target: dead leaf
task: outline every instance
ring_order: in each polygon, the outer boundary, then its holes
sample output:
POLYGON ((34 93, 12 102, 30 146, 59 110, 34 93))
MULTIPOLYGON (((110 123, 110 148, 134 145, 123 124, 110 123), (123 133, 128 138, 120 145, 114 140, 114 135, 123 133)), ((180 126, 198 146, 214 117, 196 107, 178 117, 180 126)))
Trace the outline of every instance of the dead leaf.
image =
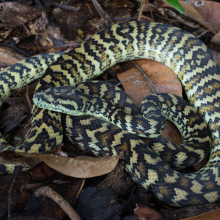
MULTIPOLYGON (((180 1, 180 3, 182 6, 185 12, 202 20, 204 20, 201 14, 194 8, 190 4, 186 2, 180 1)), ((174 7, 169 4, 170 3, 164 2, 163 5, 160 6, 163 7, 173 8, 174 7)))
POLYGON ((40 159, 52 168, 65 175, 66 175, 78 178, 87 178, 104 175, 112 171, 116 166, 120 157, 122 156, 123 152, 116 156, 111 157, 111 156, 102 157, 98 158, 97 157, 79 156, 75 158, 71 158, 63 156, 58 155, 34 153, 19 153, 21 152, 15 154, 20 155, 21 155, 25 157, 32 157, 40 159))
POLYGON ((189 3, 182 1, 179 3, 181 4, 183 8, 186 13, 191 15, 199 19, 204 20, 201 14, 194 8, 193 9, 193 5, 192 7, 189 3))
POLYGON ((217 31, 220 27, 220 12, 219 14, 220 8, 220 3, 211 1, 207 1, 189 0, 189 2, 202 16, 204 20, 212 25, 217 31))
MULTIPOLYGON (((214 30, 212 25, 208 22, 206 22, 202 15, 197 11, 191 7, 189 3, 181 1, 180 2, 180 3, 185 11, 188 17, 196 22, 200 24, 206 28, 211 32, 215 34, 216 34, 215 30, 214 30)), ((187 22, 190 27, 190 23, 192 23, 193 22, 189 22, 184 18, 180 17, 177 20, 181 21, 183 23, 187 22)), ((173 6, 172 6, 166 2, 164 2, 164 4, 159 7, 173 8, 173 6)), ((196 25, 193 25, 191 24, 193 28, 196 28, 196 25)), ((176 10, 175 8, 174 10, 176 10)))
MULTIPOLYGON (((145 60, 139 60, 135 61, 146 74, 146 75, 151 81, 157 93, 166 92, 172 93, 182 97, 182 87, 180 82, 175 73, 169 68, 162 64, 155 61, 149 60, 143 59, 145 60)), ((138 106, 145 97, 151 94, 151 88, 147 87, 148 83, 147 79, 143 76, 137 68, 133 66, 132 69, 130 64, 126 63, 126 66, 122 66, 122 70, 118 71, 117 75, 120 81, 123 82, 123 86, 125 91, 134 102, 138 106), (132 77, 137 74, 138 76, 132 77), (126 72, 125 69, 129 69, 126 72), (131 77, 130 81, 128 79, 131 77), (126 82, 122 81, 126 80, 126 82)))
POLYGON ((149 207, 143 205, 137 204, 136 203, 137 208, 134 210, 134 214, 135 214, 140 218, 138 219, 145 220, 164 220, 164 219, 160 214, 160 213, 153 209, 149 207))
POLYGON ((62 35, 65 39, 66 40, 68 40, 72 42, 76 37, 77 31, 88 19, 92 17, 92 15, 89 10, 89 9, 85 3, 81 1, 78 1, 80 2, 74 4, 76 8, 80 7, 80 11, 78 12, 74 11, 65 11, 65 13, 63 13, 63 10, 57 7, 55 8, 54 9, 52 13, 55 19, 59 24, 62 35))
POLYGON ((210 43, 211 43, 217 46, 220 46, 220 31, 211 39, 210 43))
POLYGON ((220 220, 220 209, 218 209, 213 211, 200 215, 190 218, 186 218, 183 220, 220 220))
POLYGON ((53 178, 57 175, 58 172, 53 169, 43 162, 40 162, 40 163, 33 167, 30 172, 32 179, 36 180, 34 181, 43 182, 53 178))
MULTIPOLYGON (((151 81, 157 93, 171 93, 182 97, 182 87, 180 82, 175 73, 171 69, 167 67, 162 64, 155 61, 144 59, 146 60, 137 60, 136 62, 146 74, 151 81)), ((127 71, 125 71, 125 67, 120 70, 120 73, 116 74, 121 82, 123 82, 123 85, 125 91, 134 102, 138 107, 144 98, 152 93, 151 89, 148 86, 148 82, 146 78, 142 75, 138 69, 134 67, 130 68, 130 64, 126 63, 126 67, 127 71), (127 81, 130 77, 132 78, 127 81)), ((182 143, 182 137, 178 130, 171 122, 168 122, 166 127, 162 134, 162 136, 175 143, 182 143)))
POLYGON ((10 48, 1 46, 0 49, 0 56, 1 66, 6 67, 6 66, 10 66, 26 58, 25 56, 21 55, 21 54, 16 52, 12 49, 10 48))
MULTIPOLYGON (((34 159, 40 161, 34 166, 32 166, 32 168, 30 172, 33 179, 37 180, 42 182, 52 178, 53 177, 57 174, 57 171, 56 171, 40 160, 36 158, 34 159)), ((63 145, 64 144, 61 144, 50 151, 49 154, 57 155, 58 154, 62 154, 61 149, 63 145)))
POLYGON ((0 18, 1 24, 0 22, 0 27, 11 27, 20 26, 33 19, 41 14, 43 10, 39 9, 17 2, 3 2, 5 3, 0 3, 1 12, 0 13, 0 18))
POLYGON ((99 191, 105 188, 110 187, 111 187, 116 194, 121 195, 125 195, 131 192, 131 191, 136 185, 134 181, 130 178, 127 172, 125 172, 125 166, 120 163, 118 163, 118 164, 114 170, 108 174, 104 180, 98 185, 98 189, 99 191))
MULTIPOLYGON (((196 216, 199 216, 206 213, 219 209, 218 205, 215 203, 208 203, 210 204, 197 205, 193 206, 189 206, 181 208, 175 209, 171 209, 167 207, 167 209, 161 209, 160 212, 162 214, 167 217, 166 218, 166 219, 171 220, 188 219, 192 218, 196 216)), ((213 218, 206 218, 211 220, 213 218)))

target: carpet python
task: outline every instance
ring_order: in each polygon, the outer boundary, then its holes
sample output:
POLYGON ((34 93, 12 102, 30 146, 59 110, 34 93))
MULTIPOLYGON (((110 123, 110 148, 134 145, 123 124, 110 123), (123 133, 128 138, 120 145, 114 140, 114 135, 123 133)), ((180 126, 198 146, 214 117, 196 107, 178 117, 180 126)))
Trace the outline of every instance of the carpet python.
MULTIPOLYGON (((101 156, 100 152, 106 152, 102 155, 117 155, 124 150, 125 145, 121 139, 116 136, 121 134, 121 130, 125 130, 138 136, 148 138, 144 140, 157 154, 161 158, 172 167, 176 169, 181 169, 198 164, 209 153, 211 141, 209 128, 204 120, 189 103, 177 96, 165 93, 159 93, 155 95, 149 95, 142 101, 138 109, 134 103, 125 92, 116 86, 106 82, 98 81, 91 81, 82 83, 76 86, 56 87, 52 87, 44 91, 34 93, 33 101, 38 107, 74 116, 88 115, 108 122, 116 126, 116 129, 110 125, 103 125, 101 130, 96 130, 96 122, 99 128, 100 120, 91 119, 93 124, 83 121, 75 126, 76 117, 73 118, 71 123, 64 123, 63 127, 71 133, 66 131, 71 142, 86 145, 91 147, 80 147, 89 151, 93 150, 94 155, 101 156), (163 129, 166 123, 165 118, 173 122, 182 134, 183 144, 178 145, 170 142, 159 135, 163 129), (109 150, 110 145, 115 138, 117 146, 114 146, 114 152, 109 150), (155 132, 147 133, 143 130, 149 126, 149 130, 155 132), (107 142, 105 137, 111 137, 107 142), (84 131, 79 130, 84 126, 84 131), (106 130, 107 126, 112 128, 106 130), (97 136, 100 141, 97 143, 97 136), (111 133, 114 129, 114 135, 111 133), (92 136, 89 134, 92 130, 92 136), (95 150, 100 153, 95 153, 95 150), (94 138, 90 139, 89 136, 94 138)), ((123 158, 129 163, 130 159, 130 155, 123 158)), ((126 141, 130 142, 131 137, 126 141)))
MULTIPOLYGON (((219 137, 220 123, 219 107, 220 101, 220 93, 219 89, 220 81, 220 70, 211 53, 203 43, 190 34, 177 28, 162 24, 150 22, 133 22, 116 24, 99 32, 85 42, 74 49, 62 54, 49 54, 33 57, 5 70, 0 73, 0 79, 1 98, 8 97, 12 88, 20 88, 24 82, 28 83, 37 78, 44 72, 36 88, 36 92, 43 91, 51 87, 72 86, 92 79, 99 75, 109 68, 117 63, 133 59, 146 58, 158 61, 169 67, 176 73, 182 84, 189 102, 203 117, 208 124, 212 138, 212 147, 209 161, 203 168, 196 172, 191 174, 185 174, 174 170, 159 158, 157 154, 140 139, 134 135, 129 143, 129 147, 123 146, 127 149, 125 155, 129 155, 129 163, 126 163, 126 169, 133 179, 133 180, 146 189, 150 188, 152 192, 157 198, 170 205, 177 206, 184 206, 208 203, 220 201, 220 161, 219 157, 220 147, 219 137)), ((8 145, 1 137, 1 151, 9 150, 25 152, 46 152, 62 143, 63 137, 62 115, 60 113, 46 110, 33 105, 33 113, 32 130, 27 140, 22 144, 15 148, 8 145)), ((3 165, 0 167, 2 173, 13 172, 14 166, 3 165)), ((123 135, 128 135, 127 131, 122 131, 118 137, 123 139, 123 135)), ((72 119, 67 116, 64 123, 70 123, 72 119)))

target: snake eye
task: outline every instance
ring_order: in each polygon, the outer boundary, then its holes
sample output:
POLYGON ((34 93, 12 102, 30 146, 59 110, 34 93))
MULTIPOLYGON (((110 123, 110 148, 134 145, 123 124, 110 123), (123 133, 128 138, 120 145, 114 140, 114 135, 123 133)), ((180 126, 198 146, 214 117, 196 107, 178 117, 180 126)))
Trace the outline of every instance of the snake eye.
POLYGON ((58 100, 54 100, 56 101, 53 101, 53 103, 55 106, 59 105, 59 101, 58 100))

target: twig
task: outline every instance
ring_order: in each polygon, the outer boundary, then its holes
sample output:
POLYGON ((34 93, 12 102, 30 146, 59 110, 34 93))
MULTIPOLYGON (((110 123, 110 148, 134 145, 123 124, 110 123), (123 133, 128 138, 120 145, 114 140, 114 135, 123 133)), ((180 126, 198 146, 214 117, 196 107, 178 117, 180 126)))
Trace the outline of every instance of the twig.
POLYGON ((55 6, 65 10, 72 11, 79 11, 80 9, 80 7, 76 7, 78 8, 72 6, 68 6, 67 4, 51 3, 50 2, 49 6, 55 6))
POLYGON ((29 97, 29 94, 28 85, 26 82, 26 89, 27 87, 26 95, 26 99, 29 105, 30 109, 34 108, 33 107, 33 106, 29 97))
POLYGON ((121 18, 112 18, 113 21, 124 20, 135 20, 139 18, 137 17, 123 17, 121 18))
POLYGON ((135 65, 136 68, 138 68, 146 79, 149 87, 150 87, 153 93, 156 94, 156 91, 152 83, 152 82, 146 74, 141 68, 135 61, 129 61, 134 65, 135 65))
POLYGON ((142 0, 139 14, 138 19, 139 22, 140 20, 140 18, 142 14, 145 2, 146 2, 146 0, 142 0))
POLYGON ((19 174, 21 167, 22 166, 18 166, 17 170, 14 176, 9 190, 8 199, 8 219, 10 220, 11 214, 11 193, 16 179, 18 174, 19 174))
POLYGON ((86 4, 91 14, 92 16, 93 14, 91 8, 87 0, 86 3, 86 4))
POLYGON ((7 44, 3 43, 0 43, 1 46, 5 46, 13 49, 18 52, 27 57, 30 57, 30 55, 19 49, 19 48, 12 45, 7 44))
POLYGON ((100 5, 97 0, 92 0, 93 3, 96 9, 101 17, 104 21, 104 22, 107 27, 112 25, 114 24, 111 19, 105 12, 100 5))
POLYGON ((47 46, 43 47, 37 46, 29 46, 21 45, 20 48, 28 49, 39 50, 43 50, 54 49, 58 48, 59 49, 63 49, 63 48, 65 49, 67 47, 71 47, 75 46, 73 47, 80 45, 77 43, 67 43, 69 44, 65 44, 61 46, 47 46))
POLYGON ((36 197, 45 196, 49 197, 50 198, 56 202, 65 212, 69 217, 72 220, 80 220, 80 217, 78 215, 66 200, 50 188, 51 187, 46 186, 37 189, 34 194, 36 197))

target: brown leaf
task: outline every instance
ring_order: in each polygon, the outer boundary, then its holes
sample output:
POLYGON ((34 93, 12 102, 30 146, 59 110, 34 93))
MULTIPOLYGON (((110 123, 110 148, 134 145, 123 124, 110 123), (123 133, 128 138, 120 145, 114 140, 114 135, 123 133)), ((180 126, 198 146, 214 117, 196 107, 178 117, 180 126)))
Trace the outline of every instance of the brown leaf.
POLYGON ((138 219, 145 220, 161 220, 165 219, 160 215, 160 213, 153 209, 149 207, 143 205, 137 204, 136 203, 137 208, 134 210, 134 214, 135 214, 140 218, 138 219))
POLYGON ((28 153, 20 153, 19 151, 18 155, 21 155, 25 157, 32 157, 37 158, 43 161, 49 166, 54 169, 63 174, 66 175, 78 178, 88 178, 103 175, 110 172, 114 169, 123 153, 121 153, 118 155, 113 157, 109 156, 97 158, 96 157, 80 156, 73 158, 57 155, 48 154, 28 153))
POLYGON ((58 172, 53 169, 43 162, 40 162, 40 163, 33 167, 30 172, 32 178, 37 181, 40 182, 46 181, 50 179, 55 177, 58 172))
POLYGON ((193 9, 193 5, 192 7, 189 3, 182 1, 180 1, 180 5, 181 4, 183 8, 186 13, 191 15, 199 19, 204 20, 201 14, 194 8, 193 9))
POLYGON ((0 18, 1 24, 0 22, 0 27, 11 27, 20 26, 40 15, 42 12, 42 10, 17 2, 3 2, 5 3, 0 3, 1 10, 0 14, 0 18))
POLYGON ((116 194, 121 195, 125 195, 131 192, 131 191, 136 185, 134 181, 130 178, 127 172, 125 172, 125 166, 120 163, 118 163, 118 164, 114 170, 108 174, 104 180, 98 185, 98 189, 99 191, 105 188, 111 187, 116 194))
MULTIPOLYGON (((145 73, 146 75, 151 81, 157 93, 163 92, 167 92, 178 95, 178 96, 182 97, 182 87, 180 82, 175 73, 171 69, 167 67, 162 64, 155 61, 144 59, 146 60, 137 60, 136 62, 145 73)), ((146 96, 151 94, 151 90, 148 86, 148 82, 146 78, 141 74, 139 70, 135 67, 130 68, 126 62, 127 71, 126 72, 124 66, 117 75, 119 79, 123 84, 125 91, 129 96, 134 101, 136 105, 139 105, 146 96), (134 77, 133 76, 138 73, 138 75, 134 77), (122 81, 127 80, 126 83, 122 81), (130 77, 133 77, 129 80, 130 77)))
POLYGON ((220 46, 220 31, 211 39, 210 43, 211 43, 217 46, 220 46))
MULTIPOLYGON (((215 203, 209 203, 211 204, 206 204, 193 206, 189 206, 181 208, 175 209, 176 208, 172 209, 168 208, 169 209, 162 209, 160 210, 161 214, 165 215, 168 220, 175 220, 191 218, 197 216, 219 209, 218 205, 215 203)), ((208 217, 207 219, 209 219, 208 217)))
POLYGON ((220 26, 220 12, 219 14, 220 8, 220 3, 211 1, 205 1, 189 0, 189 2, 202 16, 204 20, 212 25, 212 26, 217 28, 217 30, 220 26))
MULTIPOLYGON (((180 5, 181 4, 183 8, 186 13, 198 18, 202 20, 204 20, 201 14, 194 8, 190 4, 186 2, 180 1, 180 5)), ((169 4, 170 3, 164 2, 162 6, 161 4, 161 7, 167 7, 172 8, 174 7, 169 4)))
MULTIPOLYGON (((180 3, 185 11, 187 15, 187 17, 195 21, 195 22, 200 24, 206 28, 211 32, 215 34, 216 34, 215 30, 213 28, 210 23, 206 22, 202 15, 198 12, 200 11, 196 11, 196 9, 190 6, 190 4, 186 2, 180 1, 180 3)), ((183 19, 182 17, 178 17, 177 20, 182 21, 180 22, 185 23, 194 28, 198 28, 198 25, 193 25, 192 22, 188 22, 185 18, 183 19)), ((164 4, 160 7, 173 8, 173 6, 172 6, 166 2, 164 2, 164 4)), ((176 10, 175 8, 174 10, 176 10)))
MULTIPOLYGON (((147 75, 151 81, 157 93, 171 93, 182 97, 182 87, 180 82, 175 73, 169 68, 158 62, 144 59, 146 60, 139 60, 135 61, 147 75)), ((123 82, 123 86, 125 91, 134 102, 138 106, 144 98, 150 94, 152 94, 152 90, 149 88, 147 79, 142 75, 138 69, 134 67, 130 68, 131 64, 126 63, 126 68, 129 69, 125 71, 125 67, 123 67, 117 75, 120 81, 123 82), (135 74, 139 74, 138 75, 134 77, 135 74), (127 80, 126 83, 122 81, 127 80), (130 77, 133 77, 129 80, 130 77)), ((182 138, 179 132, 171 122, 168 122, 166 127, 162 134, 162 136, 173 142, 178 143, 182 143, 182 138)))
POLYGON ((213 211, 200 215, 190 218, 185 218, 185 220, 220 220, 220 209, 218 209, 213 211))
POLYGON ((13 49, 9 48, 8 48, 1 46, 0 49, 0 56, 1 66, 10 66, 26 58, 26 57, 20 54, 21 53, 16 53, 13 49))
MULTIPOLYGON (((56 171, 40 160, 36 158, 35 159, 35 160, 39 160, 39 164, 38 162, 35 166, 32 166, 32 168, 30 172, 33 179, 37 180, 38 181, 45 181, 53 177, 57 174, 57 171, 56 171)), ((61 152, 61 148, 63 144, 61 144, 50 151, 49 154, 57 155, 58 154, 61 152)), ((34 159, 30 158, 28 159, 32 159, 32 160, 34 159)))

